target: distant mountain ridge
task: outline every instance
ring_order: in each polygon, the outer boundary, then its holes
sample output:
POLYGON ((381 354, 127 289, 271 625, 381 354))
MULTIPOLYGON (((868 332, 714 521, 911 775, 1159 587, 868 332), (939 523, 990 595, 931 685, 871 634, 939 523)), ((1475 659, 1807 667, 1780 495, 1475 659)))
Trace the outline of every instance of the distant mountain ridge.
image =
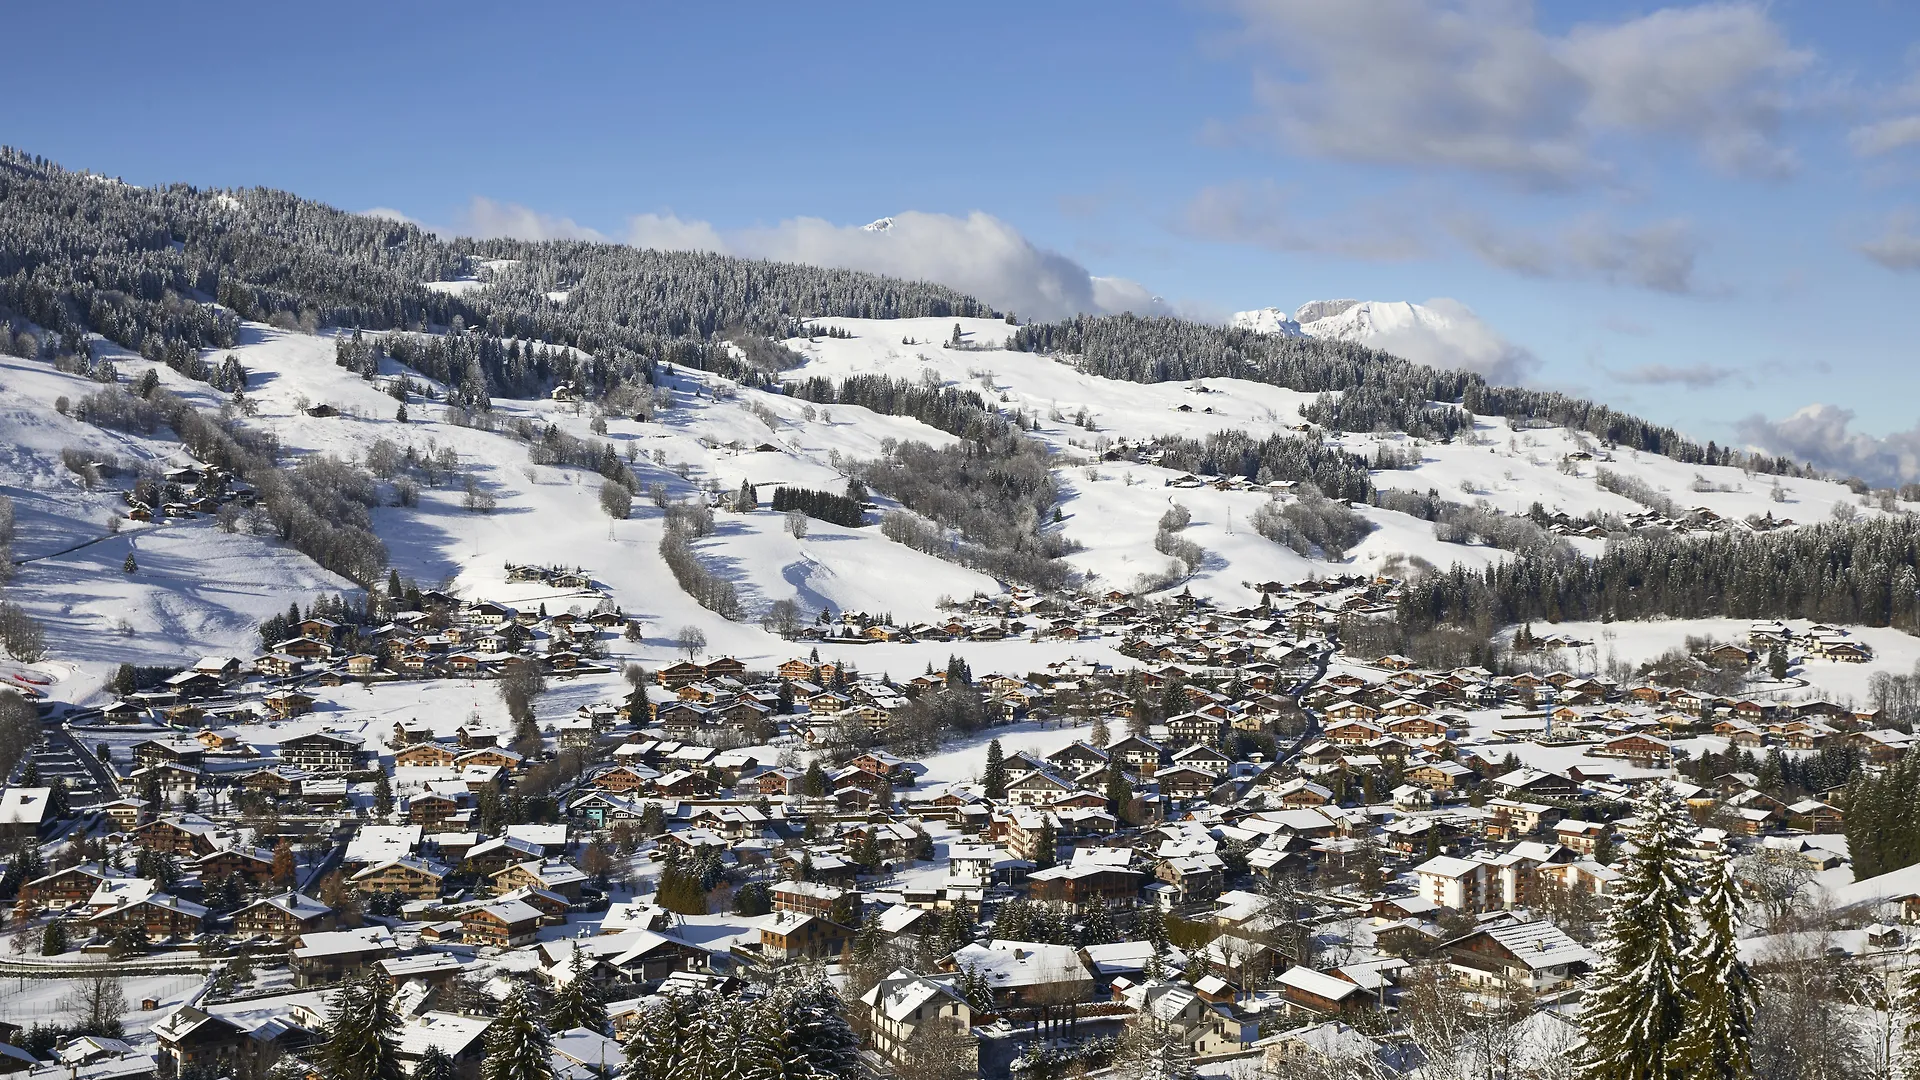
POLYGON ((1363 301, 1352 299, 1310 300, 1289 314, 1276 306, 1235 313, 1229 325, 1259 333, 1318 338, 1378 346, 1379 342, 1394 339, 1414 329, 1446 334, 1457 329, 1457 320, 1434 307, 1402 301, 1363 301))

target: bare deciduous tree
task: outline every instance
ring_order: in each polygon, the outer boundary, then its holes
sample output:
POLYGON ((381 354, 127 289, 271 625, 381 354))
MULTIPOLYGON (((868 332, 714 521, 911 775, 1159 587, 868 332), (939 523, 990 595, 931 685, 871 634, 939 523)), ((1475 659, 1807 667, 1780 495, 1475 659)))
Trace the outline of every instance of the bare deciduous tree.
POLYGON ((681 627, 675 636, 680 648, 686 655, 690 662, 706 649, 708 642, 704 631, 697 626, 690 624, 681 627))

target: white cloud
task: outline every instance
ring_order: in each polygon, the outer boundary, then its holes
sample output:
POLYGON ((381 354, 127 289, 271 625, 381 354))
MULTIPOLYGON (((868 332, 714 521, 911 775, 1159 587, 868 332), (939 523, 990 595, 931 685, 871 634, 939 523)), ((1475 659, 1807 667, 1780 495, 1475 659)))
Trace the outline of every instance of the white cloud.
POLYGON ((1337 335, 1418 363, 1449 369, 1460 368, 1480 373, 1493 383, 1510 385, 1523 382, 1539 368, 1538 358, 1527 348, 1513 343, 1459 300, 1439 296, 1416 306, 1399 304, 1380 305, 1364 331, 1337 335))
POLYGON ((1888 119, 1856 127, 1849 134, 1849 141, 1855 152, 1862 156, 1877 156, 1920 143, 1920 115, 1907 115, 1888 119))
POLYGON ((565 239, 604 242, 609 239, 605 234, 567 218, 546 214, 518 204, 500 202, 481 196, 474 196, 463 216, 452 227, 455 234, 485 237, 498 237, 534 241, 565 239))
POLYGON ((666 250, 685 250, 719 252, 725 251, 725 244, 717 232, 709 223, 702 221, 687 221, 676 216, 649 213, 635 216, 629 219, 626 241, 633 246, 666 250))
POLYGON ((374 207, 360 212, 362 216, 371 217, 394 221, 415 226, 424 230, 433 231, 417 220, 396 209, 385 207, 374 207))
POLYGON ((939 282, 1024 317, 1050 319, 1082 312, 1166 313, 1170 307, 1140 284, 1122 278, 1096 278, 1085 267, 1065 255, 1036 246, 1009 223, 977 210, 965 217, 912 211, 894 215, 885 230, 837 224, 813 217, 792 218, 772 226, 722 232, 706 222, 646 214, 633 220, 628 240, 640 246, 718 251, 747 256, 867 271, 906 279, 939 282))
POLYGON ((1412 222, 1374 215, 1359 219, 1349 216, 1336 220, 1317 215, 1304 215, 1294 211, 1292 194, 1271 183, 1256 185, 1239 183, 1210 186, 1201 190, 1186 206, 1181 226, 1192 235, 1215 241, 1249 244, 1277 251, 1321 253, 1370 260, 1406 259, 1421 255, 1425 246, 1412 222))
POLYGON ((1825 469, 1858 477, 1883 487, 1920 480, 1920 427, 1879 437, 1849 430, 1855 415, 1851 410, 1816 402, 1776 422, 1756 414, 1736 425, 1741 438, 1768 452, 1803 459, 1825 469))
POLYGON ((1531 277, 1593 279, 1671 293, 1695 292, 1694 271, 1701 244, 1691 224, 1681 218, 1635 226, 1619 226, 1599 216, 1587 216, 1550 232, 1536 234, 1500 227, 1478 216, 1465 215, 1454 218, 1448 225, 1455 236, 1479 257, 1492 264, 1531 277))
POLYGON ((1539 184, 1568 185, 1608 172, 1602 145, 1609 136, 1664 136, 1688 140, 1713 165, 1730 171, 1776 174, 1792 166, 1792 153, 1775 141, 1780 117, 1791 101, 1791 82, 1811 58, 1792 47, 1761 5, 1720 3, 1670 9, 1613 23, 1581 25, 1562 37, 1538 29, 1532 4, 1511 0, 1237 0, 1249 32, 1263 46, 1254 88, 1272 130, 1287 146, 1338 159, 1385 164, 1430 165, 1501 174, 1539 184))
MULTIPOLYGON (((722 231, 708 222, 657 212, 630 217, 622 241, 638 247, 705 251, 849 269, 943 284, 1026 318, 1055 319, 1079 313, 1171 314, 1174 308, 1138 282, 1116 277, 1096 277, 1071 257, 1035 245, 1011 224, 978 210, 965 217, 912 211, 894 215, 885 229, 835 224, 818 218, 796 217, 771 226, 722 231)), ((613 238, 569 218, 551 215, 517 204, 476 196, 451 227, 417 225, 439 234, 536 240, 570 239, 613 243, 613 238)), ((378 207, 366 214, 413 222, 398 211, 378 207)))
POLYGON ((516 203, 498 201, 482 196, 474 196, 448 225, 429 224, 393 208, 377 207, 362 211, 362 215, 404 222, 441 237, 511 238, 534 241, 564 239, 606 242, 610 239, 598 231, 567 218, 547 214, 516 203))
POLYGON ((1860 244, 1858 249, 1867 257, 1889 269, 1900 271, 1920 270, 1920 221, 1911 210, 1903 210, 1892 215, 1882 224, 1879 235, 1860 244))
POLYGON ((1645 385, 1679 385, 1691 390, 1710 388, 1732 381, 1744 380, 1745 376, 1739 369, 1703 363, 1681 366, 1655 363, 1642 365, 1630 369, 1608 371, 1613 378, 1623 383, 1645 385))
POLYGON ((1679 135, 1695 140, 1708 160, 1729 172, 1775 175, 1792 170, 1793 154, 1773 141, 1787 102, 1786 83, 1811 62, 1809 53, 1793 49, 1762 7, 1741 3, 1717 3, 1684 8, 1669 8, 1613 25, 1587 25, 1575 28, 1559 46, 1561 57, 1584 80, 1589 92, 1581 117, 1594 129, 1679 135))

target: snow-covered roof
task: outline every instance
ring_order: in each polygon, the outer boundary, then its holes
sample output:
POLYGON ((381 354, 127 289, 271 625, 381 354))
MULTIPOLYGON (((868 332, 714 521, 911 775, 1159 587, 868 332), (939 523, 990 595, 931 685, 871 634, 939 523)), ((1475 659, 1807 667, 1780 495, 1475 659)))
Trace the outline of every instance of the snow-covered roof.
POLYGON ((337 955, 396 948, 396 942, 390 930, 383 926, 369 926, 350 930, 314 932, 300 935, 299 946, 292 951, 296 957, 314 957, 328 955, 337 955))
POLYGON ((1543 921, 1532 921, 1490 926, 1482 931, 1505 947, 1532 971, 1575 963, 1593 963, 1597 958, 1593 952, 1570 937, 1556 926, 1543 921))
POLYGON ((1302 966, 1293 966, 1280 975, 1279 980, 1283 987, 1293 988, 1330 1001, 1342 1001, 1349 996, 1361 992, 1361 986, 1302 966))
POLYGON ((1031 986, 1087 979, 1090 974, 1073 946, 995 939, 986 944, 969 944, 951 955, 956 967, 977 969, 991 987, 1002 988, 1031 986))

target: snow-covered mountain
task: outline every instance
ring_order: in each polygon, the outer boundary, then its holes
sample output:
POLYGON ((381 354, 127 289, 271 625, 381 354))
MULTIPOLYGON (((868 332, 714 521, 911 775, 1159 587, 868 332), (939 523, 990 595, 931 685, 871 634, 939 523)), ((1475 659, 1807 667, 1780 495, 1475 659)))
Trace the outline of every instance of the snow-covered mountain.
POLYGON ((1448 334, 1458 331, 1461 321, 1458 313, 1437 307, 1401 301, 1361 301, 1352 299, 1314 300, 1299 306, 1291 315, 1279 308, 1271 307, 1235 313, 1230 325, 1258 332, 1339 340, 1363 344, 1398 338, 1412 331, 1448 334))
POLYGON ((1303 304, 1291 314, 1273 306, 1234 314, 1230 325, 1260 333, 1318 338, 1360 344, 1425 364, 1470 369, 1498 382, 1518 382, 1537 364, 1530 352, 1511 343, 1462 303, 1442 298, 1420 303, 1402 301, 1316 300, 1303 304))

